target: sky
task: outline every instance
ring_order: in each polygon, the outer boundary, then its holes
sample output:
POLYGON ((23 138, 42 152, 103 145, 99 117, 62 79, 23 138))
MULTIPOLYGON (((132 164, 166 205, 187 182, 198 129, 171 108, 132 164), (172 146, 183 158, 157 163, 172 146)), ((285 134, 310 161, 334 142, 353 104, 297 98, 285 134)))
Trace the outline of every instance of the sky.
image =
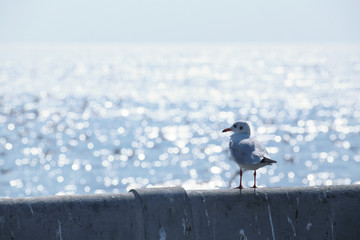
POLYGON ((103 43, 115 43, 124 42, 128 43, 177 42, 275 42, 285 43, 302 42, 318 43, 327 42, 360 42, 360 0, 354 0, 216 0, 112 0, 0 0, 0 43, 103 43))

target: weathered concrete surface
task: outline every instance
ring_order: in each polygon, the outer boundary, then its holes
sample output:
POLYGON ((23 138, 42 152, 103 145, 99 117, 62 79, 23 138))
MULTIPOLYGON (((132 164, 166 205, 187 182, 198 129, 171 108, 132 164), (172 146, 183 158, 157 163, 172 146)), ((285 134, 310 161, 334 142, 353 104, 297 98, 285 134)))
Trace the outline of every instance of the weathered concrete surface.
POLYGON ((78 196, 67 196, 28 198, 0 198, 0 239, 108 239, 241 239, 357 239, 360 235, 360 185, 348 186, 281 188, 268 188, 236 190, 232 189, 218 190, 186 191, 180 188, 139 189, 123 194, 113 194, 78 196))
POLYGON ((130 193, 125 194, 111 195, 71 196, 23 198, 0 199, 0 239, 28 240, 44 239, 42 240, 59 239, 65 240, 70 239, 125 239, 121 237, 126 235, 126 239, 142 239, 142 217, 141 212, 133 210, 140 207, 140 202, 130 193))
POLYGON ((267 188, 239 190, 193 191, 188 193, 192 205, 194 229, 197 239, 357 239, 360 235, 360 185, 352 185, 350 186, 315 187, 281 188, 267 188))
POLYGON ((173 240, 182 239, 195 239, 194 232, 191 228, 192 226, 192 212, 190 202, 186 192, 183 188, 157 188, 153 189, 139 189, 130 191, 141 201, 141 206, 139 207, 143 214, 144 234, 143 239, 169 239, 173 240))

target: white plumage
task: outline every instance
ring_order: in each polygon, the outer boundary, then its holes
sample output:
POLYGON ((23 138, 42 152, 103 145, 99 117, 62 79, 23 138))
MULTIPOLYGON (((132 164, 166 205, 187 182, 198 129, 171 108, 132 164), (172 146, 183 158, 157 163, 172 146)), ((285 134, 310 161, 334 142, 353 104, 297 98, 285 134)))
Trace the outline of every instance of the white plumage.
POLYGON ((229 145, 230 154, 231 158, 235 161, 240 168, 240 184, 238 188, 242 188, 242 169, 254 170, 254 184, 253 188, 256 188, 256 170, 261 167, 275 163, 277 162, 270 159, 269 155, 264 146, 258 141, 254 138, 250 136, 251 134, 250 128, 247 122, 240 121, 235 123, 229 128, 224 129, 223 132, 233 131, 234 133, 231 135, 229 145))

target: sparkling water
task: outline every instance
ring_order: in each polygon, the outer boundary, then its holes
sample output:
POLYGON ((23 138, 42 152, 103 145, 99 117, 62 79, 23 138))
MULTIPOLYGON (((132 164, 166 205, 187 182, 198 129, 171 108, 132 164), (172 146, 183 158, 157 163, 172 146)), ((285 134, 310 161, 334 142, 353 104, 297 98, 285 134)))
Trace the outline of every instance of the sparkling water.
MULTIPOLYGON (((261 188, 311 185, 360 184, 360 46, 323 45, 319 46, 231 45, 120 45, 44 46, 0 46, 0 196, 10 197, 67 194, 117 193, 136 188, 160 186, 181 186, 187 189, 203 189, 230 188, 238 185, 238 166, 229 159, 228 148, 229 134, 220 132, 238 119, 252 122, 252 134, 265 145, 272 159, 277 160, 277 164, 259 169, 257 173, 257 183, 261 188)), ((244 172, 244 185, 248 187, 253 183, 252 171, 244 172)))

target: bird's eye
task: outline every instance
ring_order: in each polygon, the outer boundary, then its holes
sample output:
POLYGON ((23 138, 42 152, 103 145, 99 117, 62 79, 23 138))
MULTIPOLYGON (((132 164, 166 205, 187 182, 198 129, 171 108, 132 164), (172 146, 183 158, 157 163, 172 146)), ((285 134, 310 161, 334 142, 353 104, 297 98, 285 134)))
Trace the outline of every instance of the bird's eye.
POLYGON ((243 126, 240 126, 240 130, 244 129, 243 128, 243 126))

